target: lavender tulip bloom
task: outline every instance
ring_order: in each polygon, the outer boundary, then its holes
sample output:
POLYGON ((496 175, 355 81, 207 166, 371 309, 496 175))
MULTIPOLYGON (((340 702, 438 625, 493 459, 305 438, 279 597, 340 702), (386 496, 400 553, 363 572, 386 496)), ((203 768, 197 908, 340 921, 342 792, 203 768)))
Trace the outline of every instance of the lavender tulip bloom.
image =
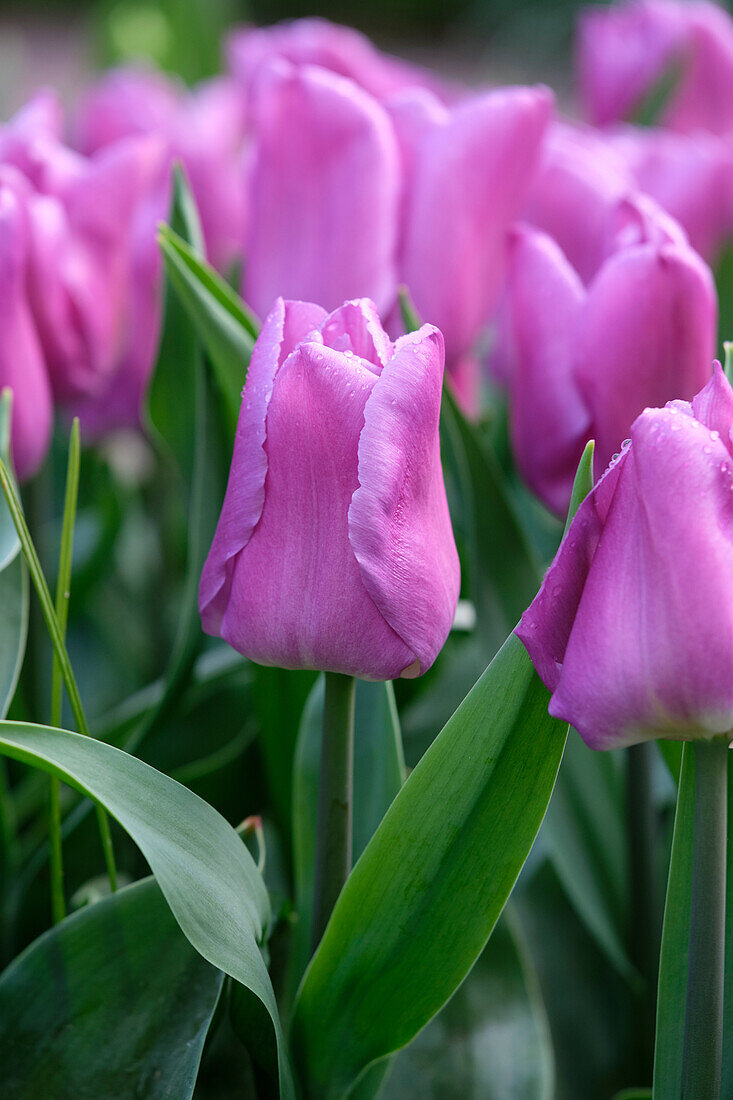
POLYGON ((553 95, 545 88, 509 87, 471 98, 449 110, 426 92, 411 92, 393 100, 389 105, 399 139, 403 164, 402 230, 399 254, 400 281, 408 286, 419 314, 433 318, 444 334, 449 369, 466 355, 490 319, 497 301, 505 271, 507 231, 523 207, 540 154, 541 143, 553 110, 553 95))
POLYGON ((660 404, 674 394, 690 399, 708 375, 716 340, 717 304, 711 272, 686 242, 683 231, 645 200, 623 201, 617 212, 620 223, 615 247, 587 289, 554 241, 531 227, 519 227, 514 235, 508 285, 515 365, 511 383, 510 431, 520 471, 533 491, 553 510, 564 515, 569 502, 574 473, 586 440, 596 438, 596 468, 602 470, 628 434, 632 422, 645 406, 660 404))
POLYGON ((672 89, 659 121, 664 126, 680 131, 708 130, 720 134, 728 134, 733 126, 733 20, 718 4, 702 0, 628 0, 618 5, 606 8, 589 8, 580 17, 577 50, 580 92, 591 121, 600 125, 630 119, 645 97, 666 79, 671 79, 672 89))
POLYGON ((392 344, 382 328, 373 303, 363 299, 345 304, 331 314, 311 303, 278 301, 266 320, 252 357, 244 392, 227 491, 216 534, 202 575, 199 603, 204 629, 259 663, 290 668, 313 668, 377 679, 419 675, 432 665, 451 628, 459 591, 459 566, 447 507, 440 458, 438 427, 443 369, 443 341, 440 332, 429 324, 392 344))
MULTIPOLYGON (((81 102, 76 123, 76 142, 83 154, 91 155, 130 136, 152 135, 165 146, 168 165, 179 159, 184 164, 200 216, 208 258, 223 271, 241 255, 247 212, 244 164, 246 144, 245 111, 238 88, 230 78, 212 79, 187 92, 161 74, 141 69, 123 68, 111 71, 89 90, 81 102)), ((167 186, 163 206, 167 202, 167 186)))
POLYGON ((705 738, 733 731, 733 390, 717 364, 713 378, 690 404, 677 400, 662 408, 646 409, 630 428, 631 439, 579 509, 538 594, 516 630, 552 696, 550 713, 573 724, 591 748, 606 749, 658 737, 681 739, 705 738))
POLYGON ((53 416, 51 390, 38 337, 27 298, 26 283, 28 249, 26 217, 18 197, 12 189, 0 183, 0 391, 9 387, 13 393, 12 432, 12 455, 18 477, 22 480, 32 475, 43 461, 50 442, 53 416))
POLYGON ((683 226, 693 247, 710 263, 719 256, 733 229, 733 153, 728 142, 715 135, 705 133, 683 134, 661 129, 625 127, 609 136, 608 142, 616 154, 622 157, 638 188, 650 195, 683 226))
POLYGON ((394 258, 396 241, 399 176, 397 146, 389 118, 379 103, 348 79, 314 66, 297 67, 277 60, 260 73, 253 108, 254 149, 251 177, 251 216, 247 243, 243 296, 261 316, 267 314, 277 296, 317 300, 331 310, 350 296, 368 295, 382 312, 392 304, 396 290, 394 258))

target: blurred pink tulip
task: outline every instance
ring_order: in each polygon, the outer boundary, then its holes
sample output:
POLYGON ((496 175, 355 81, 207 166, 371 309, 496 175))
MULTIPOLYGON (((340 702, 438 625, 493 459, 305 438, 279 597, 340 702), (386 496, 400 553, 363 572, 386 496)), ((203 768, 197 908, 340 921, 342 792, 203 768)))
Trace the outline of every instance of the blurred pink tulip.
POLYGON ((577 57, 580 94, 591 122, 601 125, 631 119, 641 103, 668 79, 672 85, 658 121, 663 126, 680 131, 706 130, 723 135, 733 129, 733 20, 723 8, 707 0, 627 0, 615 6, 587 8, 581 15, 578 28, 577 57))
POLYGON ((381 312, 390 307, 396 294, 395 255, 399 179, 397 146, 390 120, 381 105, 350 80, 314 66, 295 67, 279 60, 262 71, 253 102, 254 149, 251 176, 251 217, 245 253, 244 297, 261 316, 267 313, 278 296, 316 300, 331 309, 350 296, 365 295, 373 299, 381 312))
POLYGON ((619 208, 616 244, 587 288, 553 239, 530 227, 519 228, 514 235, 507 293, 515 361, 511 385, 511 434, 519 469, 532 490, 553 510, 564 515, 569 501, 575 469, 587 439, 596 439, 596 471, 602 470, 628 434, 632 421, 648 405, 657 405, 674 396, 690 399, 708 375, 716 340, 717 300, 710 270, 686 242, 680 228, 652 215, 652 204, 624 201, 619 208))

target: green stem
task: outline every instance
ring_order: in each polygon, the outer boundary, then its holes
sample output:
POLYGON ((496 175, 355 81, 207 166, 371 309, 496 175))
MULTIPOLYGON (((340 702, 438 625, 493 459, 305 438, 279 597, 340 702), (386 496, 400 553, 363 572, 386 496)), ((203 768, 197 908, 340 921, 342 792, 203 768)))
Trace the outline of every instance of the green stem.
POLYGON ((727 787, 728 745, 727 740, 695 741, 695 802, 688 976, 682 1074, 682 1100, 720 1100, 723 1025, 727 817, 727 787))
POLYGON ((327 672, 325 676, 325 688, 317 827, 312 944, 314 950, 320 941, 340 892, 350 872, 352 853, 352 811, 355 681, 353 677, 327 672))
MULTIPOLYGON (((0 457, 0 486, 3 492, 17 532, 58 662, 79 733, 89 737, 89 730, 79 692, 48 586, 23 514, 19 499, 6 465, 0 457)), ((108 817, 103 807, 97 803, 96 808, 100 834, 111 891, 115 891, 117 887, 117 876, 108 817)))
POLYGON ((659 951, 659 929, 657 907, 655 864, 656 825, 652 793, 652 779, 655 747, 652 741, 628 747, 626 756, 627 768, 628 825, 629 839, 629 874, 631 905, 630 955, 645 983, 639 1002, 638 1051, 638 1070, 644 1078, 651 1080, 653 1067, 655 1008, 659 951))

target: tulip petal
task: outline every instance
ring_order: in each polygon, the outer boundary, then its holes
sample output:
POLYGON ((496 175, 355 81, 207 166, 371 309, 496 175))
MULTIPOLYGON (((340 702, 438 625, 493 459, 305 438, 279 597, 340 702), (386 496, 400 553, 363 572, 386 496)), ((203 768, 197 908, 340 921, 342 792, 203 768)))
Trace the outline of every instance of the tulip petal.
POLYGON ((407 184, 405 233, 402 248, 401 278, 409 288, 418 312, 436 324, 444 334, 449 363, 468 351, 490 317, 500 289, 504 272, 506 232, 522 208, 552 109, 552 96, 546 89, 506 88, 473 98, 447 114, 443 122, 426 127, 415 153, 413 170, 407 184))
POLYGON ((733 456, 733 390, 725 377, 720 363, 715 361, 713 376, 701 392, 696 395, 692 402, 692 411, 695 417, 712 431, 716 431, 733 456))
POLYGON ((364 585, 349 539, 347 518, 352 496, 357 488, 357 449, 367 401, 378 380, 371 365, 353 355, 350 359, 318 342, 300 344, 277 372, 267 416, 267 481, 261 517, 245 548, 236 556, 227 606, 221 621, 221 636, 234 647, 260 663, 299 668, 316 668, 378 679, 394 678, 414 661, 414 654, 385 621, 364 585))
POLYGON ((682 738, 723 733, 733 728, 733 601, 730 585, 733 574, 733 464, 727 448, 704 425, 675 408, 646 410, 632 426, 632 441, 577 609, 550 710, 556 717, 570 717, 591 747, 606 748, 658 736, 682 738), (695 503, 693 516, 681 502, 695 503))
POLYGON ((41 349, 25 293, 25 271, 26 249, 24 220, 17 197, 8 189, 0 189, 0 390, 8 386, 13 392, 12 427, 12 447, 13 459, 19 479, 23 480, 36 471, 44 458, 50 442, 52 426, 52 398, 41 349))
POLYGON ((423 326, 418 332, 399 339, 394 356, 385 367, 366 404, 364 427, 359 441, 358 486, 349 510, 349 536, 365 586, 385 619, 418 659, 419 667, 409 669, 412 676, 429 669, 444 642, 454 617, 459 587, 459 565, 449 517, 441 467, 438 428, 442 386, 444 350, 441 333, 432 326, 423 326))
POLYGON ((510 318, 511 345, 516 358, 511 386, 511 435, 519 469, 527 483, 540 498, 559 514, 565 513, 570 498, 575 470, 590 430, 590 415, 577 387, 574 375, 576 334, 585 300, 585 293, 579 278, 555 243, 543 233, 525 227, 515 231, 511 243, 507 293, 510 318))
POLYGON ((281 62, 272 64, 262 75, 255 102, 255 148, 251 180, 251 211, 243 296, 258 313, 265 314, 277 295, 315 300, 332 309, 349 298, 367 294, 382 312, 390 305, 395 292, 394 256, 398 197, 398 156, 395 137, 384 109, 351 81, 310 65, 297 70, 281 62))
POLYGON ((346 303, 331 313, 321 326, 321 330, 324 343, 335 350, 355 354, 381 370, 392 356, 392 345, 380 322, 378 314, 373 302, 368 299, 360 299, 346 303))
POLYGON ((262 514, 265 496, 265 482, 268 466, 266 417, 277 371, 294 347, 322 322, 326 314, 319 306, 301 302, 285 302, 279 299, 264 323, 250 361, 236 433, 232 463, 223 507, 211 549, 203 570, 199 595, 199 606, 204 627, 209 634, 218 634, 229 597, 236 555, 247 545, 262 514))
POLYGON ((596 470, 602 470, 628 434, 632 423, 646 406, 661 406, 672 396, 688 400, 706 383, 713 357, 717 315, 716 295, 709 270, 693 251, 684 245, 665 244, 658 248, 651 244, 624 250, 610 257, 591 286, 578 335, 577 356, 577 380, 594 420, 593 431, 596 441, 596 470))

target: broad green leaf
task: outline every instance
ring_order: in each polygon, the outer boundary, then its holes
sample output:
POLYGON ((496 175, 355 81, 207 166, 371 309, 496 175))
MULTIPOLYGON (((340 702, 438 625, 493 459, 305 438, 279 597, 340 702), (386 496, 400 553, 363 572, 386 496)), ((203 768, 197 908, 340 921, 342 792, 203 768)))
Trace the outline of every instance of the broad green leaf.
POLYGON ((336 905, 325 934, 305 976, 296 1007, 293 1038, 306 1095, 326 1098, 344 1095, 367 1066, 408 1044, 454 993, 482 951, 512 889, 544 817, 563 752, 567 727, 548 716, 548 693, 539 680, 519 639, 512 634, 407 780, 351 874, 336 905))
MULTIPOLYGON (((5 716, 14 695, 24 656, 28 624, 29 600, 29 586, 27 570, 21 552, 20 542, 5 500, 0 495, 0 610, 0 719, 5 716)), ((12 395, 9 390, 4 390, 0 396, 0 456, 6 464, 10 464, 10 442, 12 395)))
MULTIPOLYGON (((353 851, 355 861, 361 855, 404 782, 405 773, 399 722, 391 683, 357 681, 355 709, 354 750, 353 851)), ((295 759, 293 793, 293 839, 297 926, 293 951, 297 982, 301 977, 309 958, 313 901, 317 807, 320 765, 324 687, 324 677, 320 676, 309 696, 302 716, 295 759)))
POLYGON ((242 300, 203 258, 198 250, 190 245, 168 226, 161 226, 159 233, 159 243, 165 260, 167 279, 178 295, 187 316, 212 364, 224 405, 226 417, 232 439, 236 427, 247 368, 259 327, 242 300))
POLYGON ((63 730, 5 722, 0 724, 0 753, 42 769, 66 781, 103 805, 140 847, 183 933, 205 959, 246 986, 261 1000, 271 1018, 278 1041, 282 1096, 293 1095, 280 1024, 272 986, 260 949, 271 918, 267 891, 250 855, 236 833, 212 807, 173 780, 117 748, 63 730))
POLYGON ((615 1094, 613 1100, 652 1100, 653 1094, 652 1089, 646 1088, 636 1089, 638 1088, 629 1088, 615 1094))
POLYGON ((187 1100, 192 1096, 204 1043, 221 991, 224 975, 200 957, 179 930, 154 879, 147 879, 76 913, 39 938, 0 975, 0 1055, 4 1100, 99 1100, 104 1097, 126 1100, 144 1096, 148 1100, 187 1100))
POLYGON ((427 1097, 460 1097, 464 1100, 550 1100, 553 1094, 553 1057, 546 1017, 533 971, 515 935, 514 922, 502 917, 475 966, 449 1003, 403 1052, 398 1055, 379 1096, 380 1100, 423 1100, 427 1097))
POLYGON ((548 851, 569 898, 586 926, 621 974, 631 980, 637 973, 628 958, 625 945, 628 923, 628 849, 624 786, 619 754, 594 752, 586 747, 576 732, 571 731, 560 772, 543 831, 548 851))
POLYGON ((691 744, 684 744, 668 879, 662 937, 657 1003, 656 1036, 654 1067, 654 1100, 667 1100, 680 1095, 684 1033, 689 941, 695 781, 694 758, 691 744))

